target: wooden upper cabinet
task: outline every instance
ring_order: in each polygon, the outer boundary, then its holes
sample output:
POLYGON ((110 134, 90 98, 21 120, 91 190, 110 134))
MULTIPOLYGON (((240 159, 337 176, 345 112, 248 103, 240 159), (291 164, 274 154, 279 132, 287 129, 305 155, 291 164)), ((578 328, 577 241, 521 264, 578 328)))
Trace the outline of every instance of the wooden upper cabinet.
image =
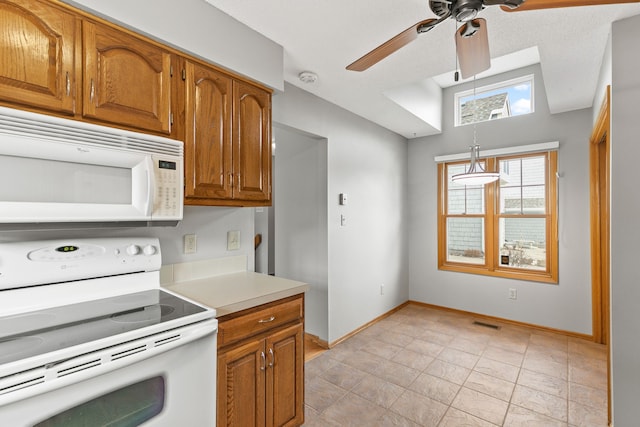
POLYGON ((232 197, 232 186, 231 107, 232 81, 230 77, 211 68, 190 62, 186 62, 184 67, 185 91, 185 197, 227 199, 232 197))
POLYGON ((75 112, 76 58, 76 39, 80 29, 80 22, 74 15, 47 3, 33 0, 0 0, 0 98, 11 103, 17 103, 29 107, 42 108, 71 115, 75 112))
POLYGON ((233 113, 234 131, 233 135, 234 155, 234 197, 244 200, 259 201, 271 201, 271 94, 255 86, 239 81, 234 81, 233 92, 233 113))
POLYGON ((267 90, 240 80, 207 64, 185 59, 181 68, 184 82, 184 117, 179 124, 184 126, 183 136, 185 144, 185 203, 193 205, 248 206, 263 206, 271 203, 271 93, 267 90))
POLYGON ((171 53, 138 37, 110 27, 88 21, 83 21, 83 38, 84 60, 83 116, 160 133, 169 134, 171 130, 170 115, 171 73, 171 53))

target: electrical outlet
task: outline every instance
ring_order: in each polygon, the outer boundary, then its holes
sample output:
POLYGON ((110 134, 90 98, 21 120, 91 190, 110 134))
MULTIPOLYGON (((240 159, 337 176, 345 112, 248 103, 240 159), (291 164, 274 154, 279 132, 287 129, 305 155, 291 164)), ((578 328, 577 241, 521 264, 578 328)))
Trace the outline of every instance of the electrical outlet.
POLYGON ((517 299, 517 290, 514 288, 510 288, 509 291, 509 299, 513 299, 513 300, 517 299))
POLYGON ((183 236, 184 241, 183 250, 184 255, 185 254, 192 254, 196 253, 197 249, 197 241, 196 234, 187 234, 183 236))

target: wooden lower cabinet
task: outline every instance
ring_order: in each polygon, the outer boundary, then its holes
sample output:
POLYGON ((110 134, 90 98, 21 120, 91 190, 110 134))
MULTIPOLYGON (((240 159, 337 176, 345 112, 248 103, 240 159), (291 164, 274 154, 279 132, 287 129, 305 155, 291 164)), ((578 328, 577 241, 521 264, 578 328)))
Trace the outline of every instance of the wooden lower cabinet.
MULTIPOLYGON (((258 334, 218 349, 217 411, 217 426, 259 427, 301 426, 304 421, 304 382, 303 317, 299 320, 265 330, 258 334)), ((263 313, 264 309, 247 313, 249 319, 257 314, 267 314, 255 322, 265 321, 264 325, 278 320, 282 308, 276 305, 267 308, 267 312, 263 313)), ((242 317, 237 317, 231 323, 247 327, 242 317)), ((225 322, 223 317, 220 321, 220 330, 225 332, 225 322)), ((287 304, 291 309, 291 300, 287 304)))

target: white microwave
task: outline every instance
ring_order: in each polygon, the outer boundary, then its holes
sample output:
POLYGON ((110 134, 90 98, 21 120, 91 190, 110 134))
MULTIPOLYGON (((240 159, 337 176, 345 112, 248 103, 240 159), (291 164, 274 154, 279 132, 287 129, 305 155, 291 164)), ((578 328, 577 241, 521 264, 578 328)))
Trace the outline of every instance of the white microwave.
POLYGON ((183 142, 166 138, 29 112, 0 107, 0 229, 57 228, 107 226, 176 225, 183 215, 183 142))

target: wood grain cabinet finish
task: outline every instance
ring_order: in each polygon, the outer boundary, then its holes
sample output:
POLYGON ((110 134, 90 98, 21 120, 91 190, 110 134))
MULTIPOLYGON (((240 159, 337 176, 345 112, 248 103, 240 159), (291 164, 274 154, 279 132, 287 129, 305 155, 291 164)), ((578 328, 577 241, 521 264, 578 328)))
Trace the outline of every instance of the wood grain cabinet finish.
POLYGON ((233 87, 234 94, 233 101, 234 132, 233 134, 235 183, 234 188, 234 197, 244 200, 270 201, 271 197, 271 97, 270 93, 247 83, 236 81, 233 87))
POLYGON ((83 89, 83 116, 104 121, 159 133, 167 134, 171 133, 170 114, 171 76, 171 53, 142 39, 114 28, 84 20, 83 27, 84 70, 83 89))
POLYGON ((185 204, 198 205, 261 206, 271 205, 271 92, 240 80, 204 64, 186 61, 183 70, 183 77, 185 81, 185 134, 185 204))
POLYGON ((42 0, 0 0, 0 104, 66 116, 85 121, 104 123, 139 131, 165 135, 185 142, 185 204, 217 206, 270 206, 272 200, 271 187, 271 90, 200 60, 62 3, 42 0), (172 69, 181 70, 181 78, 172 76, 172 69))
POLYGON ((218 354, 217 415, 217 426, 228 426, 292 427, 302 425, 304 421, 304 356, 303 343, 304 321, 303 313, 296 319, 281 322, 269 328, 265 324, 277 323, 280 313, 290 315, 292 306, 299 304, 301 308, 304 298, 300 295, 295 297, 242 312, 228 320, 220 318, 219 333, 226 331, 229 344, 219 344, 218 354), (256 328, 249 325, 253 322, 257 323, 256 328))
POLYGON ((80 33, 80 20, 74 15, 51 4, 33 0, 0 0, 0 100, 63 114, 74 114, 76 107, 75 99, 76 91, 76 57, 76 42, 80 33))
POLYGON ((231 113, 232 78, 206 66, 187 61, 184 66, 185 92, 185 196, 188 202, 195 198, 194 204, 200 199, 231 199, 233 195, 232 186, 232 176, 231 113))

